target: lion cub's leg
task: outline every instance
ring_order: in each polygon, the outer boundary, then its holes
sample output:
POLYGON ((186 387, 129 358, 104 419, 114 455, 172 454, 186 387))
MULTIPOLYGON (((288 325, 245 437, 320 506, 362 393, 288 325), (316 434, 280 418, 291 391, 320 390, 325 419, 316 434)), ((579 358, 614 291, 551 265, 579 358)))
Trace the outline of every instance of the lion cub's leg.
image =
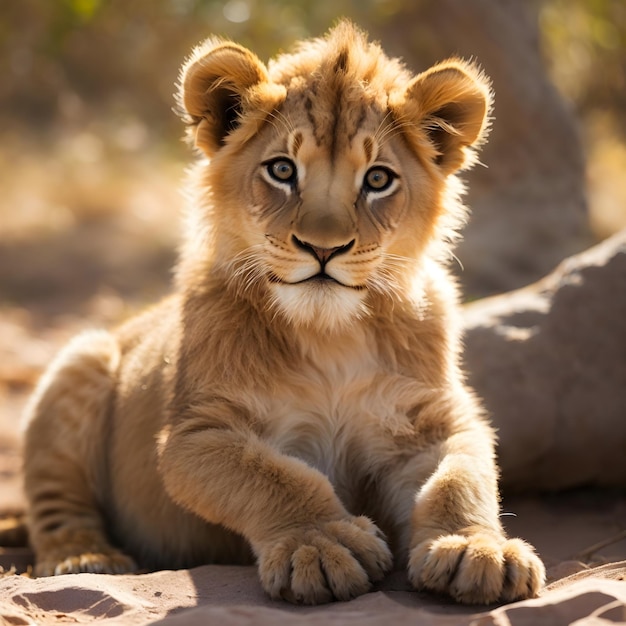
POLYGON ((132 571, 136 567, 131 559, 112 547, 107 540, 101 515, 98 509, 97 496, 104 487, 101 476, 106 439, 104 422, 111 404, 115 370, 119 356, 118 349, 113 336, 102 332, 91 332, 79 336, 63 350, 41 380, 27 410, 24 457, 25 490, 29 508, 29 528, 30 540, 36 556, 35 576, 85 572, 120 573, 132 571))
POLYGON ((236 408, 215 398, 193 407, 162 439, 160 467, 166 488, 173 499, 209 522, 221 524, 239 533, 249 541, 257 557, 261 584, 272 598, 281 598, 295 603, 316 604, 338 599, 345 600, 367 592, 372 581, 380 580, 392 564, 391 554, 379 530, 370 519, 350 515, 339 500, 326 476, 296 458, 284 455, 256 435, 236 408))
POLYGON ((499 601, 506 602, 536 596, 546 577, 544 566, 530 545, 519 539, 508 539, 500 525, 496 470, 493 458, 492 434, 487 427, 477 424, 473 429, 453 435, 444 445, 444 455, 435 471, 418 493, 413 511, 411 549, 409 557, 409 577, 414 587, 450 595, 458 601, 469 604, 487 604, 499 601))

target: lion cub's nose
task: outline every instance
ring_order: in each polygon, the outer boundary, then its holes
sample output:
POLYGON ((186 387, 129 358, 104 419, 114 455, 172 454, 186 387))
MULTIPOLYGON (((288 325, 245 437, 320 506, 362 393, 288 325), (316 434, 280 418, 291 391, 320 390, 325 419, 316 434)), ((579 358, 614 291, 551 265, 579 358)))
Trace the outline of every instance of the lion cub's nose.
POLYGON ((319 262, 323 268, 330 259, 338 255, 349 251, 353 246, 355 242, 354 239, 344 245, 328 248, 317 246, 311 243, 302 241, 294 235, 293 240, 294 244, 299 248, 313 255, 319 262))

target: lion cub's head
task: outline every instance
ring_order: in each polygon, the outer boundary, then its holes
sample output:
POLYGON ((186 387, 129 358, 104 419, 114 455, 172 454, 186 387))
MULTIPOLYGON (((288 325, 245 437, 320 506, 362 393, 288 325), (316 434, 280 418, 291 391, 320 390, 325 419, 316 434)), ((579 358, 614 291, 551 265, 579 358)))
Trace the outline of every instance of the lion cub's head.
POLYGON ((266 67, 251 51, 233 43, 212 39, 198 47, 182 69, 179 101, 191 141, 211 160, 202 162, 197 170, 196 211, 200 218, 195 230, 205 234, 187 247, 181 263, 197 277, 205 272, 221 274, 232 289, 272 315, 280 314, 293 323, 332 331, 370 312, 378 299, 406 298, 423 256, 433 256, 434 243, 450 235, 442 225, 460 208, 451 193, 454 172, 471 163, 473 149, 484 137, 491 100, 489 83, 472 64, 452 59, 414 77, 396 60, 390 59, 349 22, 342 22, 324 38, 303 42, 293 54, 280 56, 266 67))

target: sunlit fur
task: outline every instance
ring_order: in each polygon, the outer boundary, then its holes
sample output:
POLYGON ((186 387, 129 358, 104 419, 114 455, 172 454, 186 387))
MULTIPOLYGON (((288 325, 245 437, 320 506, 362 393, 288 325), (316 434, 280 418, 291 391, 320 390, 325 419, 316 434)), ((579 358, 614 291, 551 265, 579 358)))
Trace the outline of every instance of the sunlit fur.
POLYGON ((362 595, 393 566, 406 567, 412 585, 473 603, 516 600, 536 594, 544 579, 543 566, 528 543, 506 538, 500 525, 493 433, 459 368, 460 340, 456 288, 447 271, 452 244, 465 217, 456 171, 471 164, 488 126, 491 97, 489 83, 475 65, 454 58, 414 77, 349 22, 341 22, 324 38, 307 41, 265 66, 253 53, 233 43, 212 38, 194 50, 181 72, 178 106, 199 159, 188 177, 189 217, 172 296, 114 331, 85 333, 68 345, 43 377, 27 409, 24 471, 37 576, 86 571, 118 573, 135 569, 188 567, 204 563, 257 563, 261 585, 274 598, 312 604, 362 595))

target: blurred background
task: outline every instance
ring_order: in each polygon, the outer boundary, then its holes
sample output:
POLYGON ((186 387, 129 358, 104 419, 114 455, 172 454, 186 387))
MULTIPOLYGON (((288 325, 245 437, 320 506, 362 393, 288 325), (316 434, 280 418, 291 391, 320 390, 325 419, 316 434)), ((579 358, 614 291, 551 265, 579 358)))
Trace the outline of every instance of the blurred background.
POLYGON ((456 266, 468 300, 522 286, 550 272, 559 261, 626 226, 626 3, 619 0, 28 0, 5 1, 0 4, 0 403, 3 413, 14 415, 44 364, 67 337, 85 326, 113 324, 168 291, 179 231, 180 185, 192 152, 181 142, 182 126, 172 110, 178 68, 192 46, 210 34, 220 34, 252 48, 263 60, 289 48, 295 39, 323 34, 340 15, 352 18, 416 72, 454 53, 477 60, 493 79, 496 103, 491 141, 481 155, 482 165, 467 174, 473 216, 457 254, 464 268, 456 266))

